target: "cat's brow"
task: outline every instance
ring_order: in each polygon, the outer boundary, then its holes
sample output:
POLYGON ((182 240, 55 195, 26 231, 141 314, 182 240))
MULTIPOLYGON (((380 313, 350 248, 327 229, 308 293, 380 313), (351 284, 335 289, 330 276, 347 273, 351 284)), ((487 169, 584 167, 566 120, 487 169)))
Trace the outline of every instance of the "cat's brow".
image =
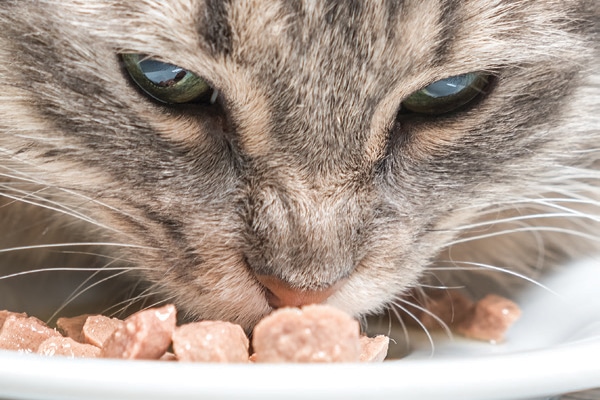
POLYGON ((206 0, 205 5, 201 10, 201 14, 199 18, 200 23, 198 29, 200 35, 209 46, 214 56, 231 54, 232 49, 232 30, 229 21, 228 9, 230 5, 230 0, 206 0))
POLYGON ((433 63, 441 66, 447 61, 448 57, 452 52, 452 43, 459 25, 456 20, 460 17, 461 1, 455 0, 444 0, 440 2, 440 8, 439 25, 437 45, 434 51, 433 63))

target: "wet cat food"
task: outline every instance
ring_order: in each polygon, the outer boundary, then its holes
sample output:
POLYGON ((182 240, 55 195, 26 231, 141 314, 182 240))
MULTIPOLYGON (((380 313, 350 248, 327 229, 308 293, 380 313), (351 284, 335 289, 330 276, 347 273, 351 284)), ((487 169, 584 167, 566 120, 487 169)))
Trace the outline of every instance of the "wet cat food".
POLYGON ((85 358, 91 358, 100 356, 101 349, 92 345, 78 342, 69 337, 53 336, 41 343, 37 350, 38 353, 43 355, 50 356, 59 355, 74 358, 78 357, 85 358))
POLYGON ((99 315, 86 315, 70 318, 60 318, 56 325, 65 336, 34 318, 6 311, 0 312, 0 322, 6 321, 0 332, 0 348, 38 353, 50 356, 59 355, 71 357, 102 357, 132 359, 151 359, 204 362, 244 363, 249 362, 304 362, 381 361, 386 357, 389 339, 384 336, 369 338, 359 335, 359 323, 343 312, 330 306, 316 305, 301 308, 288 308, 277 310, 257 325, 253 335, 254 354, 249 358, 249 340, 240 326, 228 322, 216 321, 205 321, 186 324, 176 327, 176 310, 173 305, 139 311, 123 321, 99 315))
POLYGON ((173 337, 173 348, 176 358, 181 361, 219 362, 224 363, 233 363, 248 362, 249 341, 242 328, 238 325, 227 322, 219 321, 203 321, 186 324, 176 328, 173 337))
POLYGON ((345 313, 332 307, 315 305, 302 308, 283 308, 275 311, 257 324, 253 334, 253 346, 256 353, 255 362, 355 362, 360 360, 360 330, 358 322, 345 313))
POLYGON ((139 359, 159 359, 167 350, 171 343, 176 324, 176 311, 174 305, 166 305, 166 306, 144 310, 134 314, 126 319, 106 340, 102 347, 101 356, 108 358, 139 359))
POLYGON ((519 306, 510 300, 500 296, 492 294, 488 295, 476 302, 457 291, 448 290, 441 293, 427 293, 427 297, 421 301, 421 309, 413 306, 406 306, 407 310, 412 315, 405 315, 404 321, 415 324, 415 318, 419 319, 416 324, 431 330, 439 329, 445 324, 454 332, 468 338, 496 343, 503 341, 506 332, 520 316, 521 312, 519 306))
POLYGON ((520 317, 521 313, 520 309, 517 304, 505 298, 495 295, 488 295, 483 298, 470 307, 468 316, 461 321, 456 327, 457 333, 469 338, 493 342, 499 342, 504 340, 505 333, 512 324, 520 317))
POLYGON ((25 352, 36 352, 41 344, 47 339, 53 337, 61 337, 59 332, 46 326, 43 322, 34 317, 25 317, 21 314, 11 313, 7 315, 0 331, 0 349, 11 350, 15 350, 25 352))
POLYGON ((81 334, 85 343, 88 343, 98 347, 102 347, 106 341, 115 331, 123 325, 123 321, 116 318, 111 318, 101 315, 93 315, 86 318, 85 322, 81 328, 81 334))

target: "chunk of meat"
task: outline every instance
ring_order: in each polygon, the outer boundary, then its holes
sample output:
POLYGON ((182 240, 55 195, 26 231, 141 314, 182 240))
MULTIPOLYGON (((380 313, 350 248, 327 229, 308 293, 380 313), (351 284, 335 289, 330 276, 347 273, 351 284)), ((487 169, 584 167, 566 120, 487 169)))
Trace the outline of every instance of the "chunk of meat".
POLYGON ((171 338, 175 328, 176 322, 176 308, 172 305, 167 305, 162 307, 149 309, 138 312, 127 318, 121 326, 117 328, 105 342, 102 348, 101 356, 108 358, 139 359, 159 359, 167 350, 171 343, 171 338))
POLYGON ((122 326, 124 322, 121 320, 100 315, 94 315, 86 318, 81 331, 81 335, 83 336, 83 342, 99 347, 102 347, 106 341, 116 330, 122 326))
POLYGON ((36 352, 41 343, 51 337, 61 337, 59 332, 46 326, 43 322, 34 317, 24 317, 16 315, 9 315, 5 320, 0 333, 0 349, 11 350, 16 350, 24 352, 36 352))
POLYGON ((59 355, 74 358, 89 358, 98 357, 101 351, 98 347, 88 344, 80 343, 69 337, 64 337, 50 337, 41 343, 37 351, 40 354, 48 356, 52 356, 59 355))
POLYGON ((254 330, 252 343, 255 353, 253 357, 256 362, 297 362, 301 363, 316 362, 357 362, 360 357, 359 326, 358 322, 345 313, 333 307, 325 305, 311 305, 301 308, 282 308, 275 311, 257 324, 254 330))
POLYGON ((496 295, 487 295, 476 303, 469 318, 467 318, 457 325, 456 331, 460 334, 473 339, 488 341, 494 343, 503 341, 506 332, 511 325, 520 317, 521 313, 520 309, 517 304, 506 298, 496 295))
POLYGON ((84 343, 85 339, 83 333, 83 327, 90 314, 86 314, 73 317, 64 317, 58 318, 56 325, 58 329, 63 335, 71 338, 80 343, 84 343))
POLYGON ((21 318, 26 318, 28 317, 26 313, 20 313, 12 312, 5 310, 0 310, 0 330, 4 324, 5 320, 10 316, 13 316, 21 318))
POLYGON ((434 296, 428 296, 425 301, 424 308, 429 312, 420 312, 419 319, 424 326, 429 329, 438 329, 443 326, 440 320, 451 328, 459 324, 464 320, 470 318, 474 302, 469 298, 460 292, 453 290, 449 290, 434 296))
POLYGON ((248 362, 248 357, 249 341, 241 326, 227 322, 219 321, 203 321, 188 324, 177 327, 173 335, 173 350, 178 360, 183 361, 217 362, 224 363, 233 363, 248 362))
POLYGON ((360 336, 360 344, 361 348, 360 359, 361 362, 380 362, 384 361, 388 351, 389 345, 389 337, 383 335, 379 335, 374 337, 360 336))
POLYGON ((421 309, 410 305, 406 306, 406 313, 410 312, 411 316, 407 316, 406 322, 415 326, 414 318, 418 318, 419 322, 427 329, 440 329, 445 324, 454 332, 468 338, 496 343, 503 340, 506 332, 521 315, 521 311, 517 304, 501 296, 490 294, 475 302, 463 294, 457 291, 450 290, 439 293, 427 293, 427 297, 419 302, 423 303, 421 309))

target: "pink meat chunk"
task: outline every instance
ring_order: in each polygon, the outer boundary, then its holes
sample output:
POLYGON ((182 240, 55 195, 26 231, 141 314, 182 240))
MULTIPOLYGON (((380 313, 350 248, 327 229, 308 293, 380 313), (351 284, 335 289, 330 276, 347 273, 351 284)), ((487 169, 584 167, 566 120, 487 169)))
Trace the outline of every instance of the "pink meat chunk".
POLYGON ((460 292, 453 290, 449 290, 435 296, 429 296, 425 301, 424 308, 429 312, 420 312, 419 319, 424 326, 429 329, 439 329, 445 324, 451 327, 456 326, 466 319, 470 318, 474 302, 469 298, 460 292))
POLYGON ((101 356, 108 358, 137 359, 159 359, 167 350, 171 343, 171 339, 176 325, 176 308, 172 305, 167 305, 162 307, 149 309, 136 313, 126 319, 122 325, 113 332, 111 336, 107 339, 102 348, 101 356))
MULTIPOLYGON (((414 321, 414 317, 427 329, 440 329, 445 325, 458 334, 473 339, 487 341, 494 343, 504 340, 505 333, 520 316, 520 310, 517 304, 503 297, 491 294, 476 302, 472 300, 460 292, 456 291, 445 291, 443 292, 427 293, 427 297, 420 301, 422 309, 412 306, 406 306, 406 311, 413 315, 406 315, 406 322, 412 325, 420 325, 414 321)), ((414 294, 409 301, 413 303, 415 296, 414 294)))
POLYGON ((9 315, 6 319, 0 331, 0 349, 11 350, 16 350, 24 352, 36 352, 41 343, 51 337, 61 337, 60 333, 55 330, 48 327, 41 321, 34 317, 22 317, 15 315, 9 315))
POLYGON ((81 335, 83 338, 83 342, 102 348, 105 342, 116 330, 122 326, 124 322, 121 320, 100 315, 94 315, 86 318, 81 331, 81 335))
POLYGON ((456 327, 458 333, 466 337, 479 340, 489 341, 494 343, 503 341, 505 333, 520 316, 521 312, 517 304, 510 300, 497 295, 488 295, 476 303, 472 313, 471 317, 466 319, 456 327))
POLYGON ((56 324, 58 329, 63 335, 71 338, 76 341, 80 343, 84 343, 85 339, 83 333, 83 327, 90 314, 86 314, 73 317, 62 317, 58 319, 56 324))
POLYGON ((361 362, 382 362, 387 355, 389 344, 389 337, 383 335, 379 335, 372 338, 365 336, 360 336, 360 344, 361 348, 360 359, 361 362))
POLYGON ((252 343, 255 353, 255 362, 296 362, 300 363, 317 362, 356 362, 360 360, 359 326, 358 322, 345 313, 333 307, 324 305, 312 305, 301 308, 286 308, 278 309, 258 323, 254 330, 252 343))
POLYGON ((22 318, 26 318, 28 317, 26 313, 20 313, 12 312, 5 310, 0 310, 0 329, 1 329, 5 321, 9 316, 13 316, 22 318))
POLYGON ((173 350, 178 360, 183 361, 234 363, 248 362, 248 357, 249 341, 241 326, 227 322, 219 321, 203 321, 184 325, 176 328, 173 337, 173 350))
POLYGON ((56 356, 54 355, 66 356, 72 358, 89 358, 98 357, 101 351, 98 347, 88 344, 80 343, 69 337, 51 337, 41 343, 37 351, 40 354, 48 356, 56 356))
POLYGON ((178 361, 177 358, 174 353, 169 352, 165 352, 159 359, 161 361, 178 361))

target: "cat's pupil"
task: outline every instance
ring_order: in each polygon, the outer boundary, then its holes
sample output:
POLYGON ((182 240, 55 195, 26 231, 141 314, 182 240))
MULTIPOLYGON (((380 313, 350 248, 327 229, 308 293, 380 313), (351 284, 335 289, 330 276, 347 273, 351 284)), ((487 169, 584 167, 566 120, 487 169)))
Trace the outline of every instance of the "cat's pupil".
POLYGON ((141 70, 150 81, 162 87, 171 86, 183 79, 188 72, 183 69, 174 65, 157 61, 156 60, 148 59, 139 62, 139 67, 141 70))

